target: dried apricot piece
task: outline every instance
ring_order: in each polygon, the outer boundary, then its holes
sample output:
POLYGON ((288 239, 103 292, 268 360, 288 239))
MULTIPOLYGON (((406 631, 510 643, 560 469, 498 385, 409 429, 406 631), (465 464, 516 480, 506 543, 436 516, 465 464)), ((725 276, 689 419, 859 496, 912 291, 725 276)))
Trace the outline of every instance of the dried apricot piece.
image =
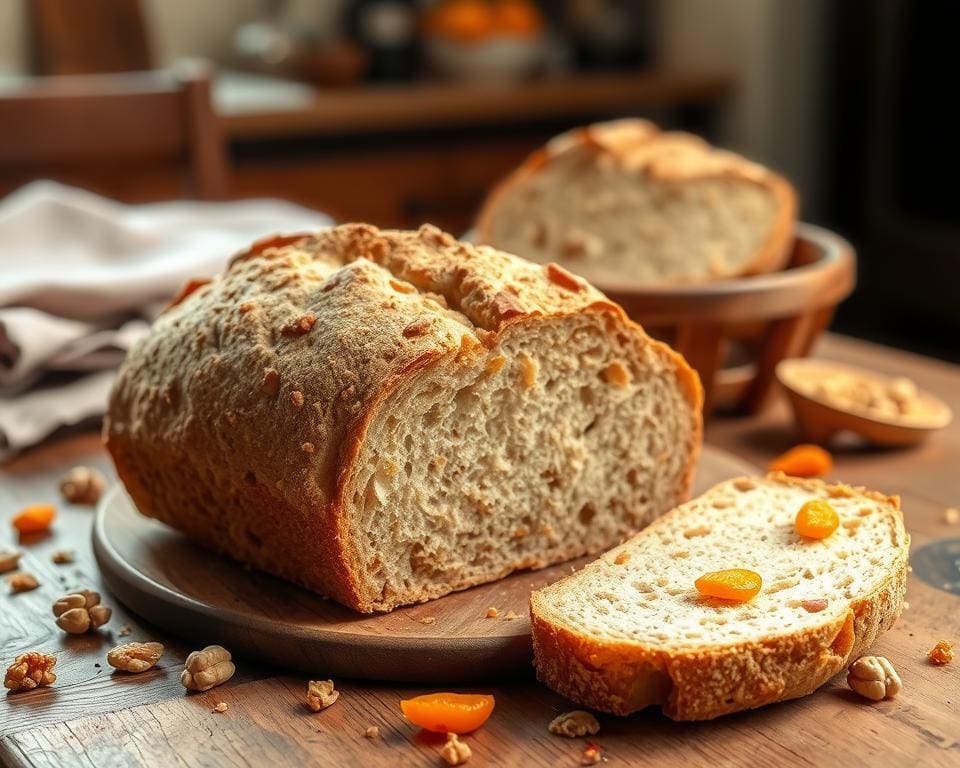
POLYGON ((29 506, 23 509, 13 518, 12 523, 19 533, 25 534, 42 532, 47 530, 55 517, 56 511, 53 505, 40 504, 29 506))
POLYGON ((815 539, 823 539, 831 535, 839 525, 839 516, 832 506, 828 502, 821 500, 811 500, 802 505, 795 519, 795 527, 798 534, 805 537, 815 539))
POLYGON ((493 695, 450 693, 452 692, 437 692, 400 701, 402 714, 413 724, 432 732, 461 734, 470 732, 482 726, 490 716, 494 708, 495 703, 493 695))
POLYGON ((762 586, 762 577, 755 572, 745 569, 736 568, 706 573, 697 579, 695 583, 697 589, 701 594, 712 597, 741 602, 748 601, 758 594, 762 586))
POLYGON ((829 452, 819 446, 811 444, 802 444, 794 447, 772 461, 769 466, 769 471, 781 471, 788 475, 796 477, 820 477, 830 472, 833 466, 833 461, 829 452))

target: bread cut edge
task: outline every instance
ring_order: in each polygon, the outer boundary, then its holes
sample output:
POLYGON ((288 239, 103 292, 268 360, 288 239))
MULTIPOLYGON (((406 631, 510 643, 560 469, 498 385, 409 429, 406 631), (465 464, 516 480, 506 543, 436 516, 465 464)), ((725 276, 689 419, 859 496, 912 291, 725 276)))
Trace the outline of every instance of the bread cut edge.
MULTIPOLYGON (((761 176, 727 171, 719 173, 703 173, 697 179, 726 178, 732 177, 767 188, 777 201, 776 218, 767 236, 753 258, 737 271, 717 277, 747 276, 776 271, 784 267, 790 259, 796 218, 798 213, 797 195, 792 185, 782 176, 767 168, 756 166, 745 159, 742 163, 763 171, 761 176)), ((515 186, 524 182, 557 155, 577 146, 593 146, 597 151, 622 154, 605 142, 598 141, 594 134, 595 126, 585 126, 561 135, 531 153, 520 165, 494 186, 483 202, 475 224, 476 242, 492 244, 492 221, 501 201, 515 186)), ((636 121, 652 126, 647 121, 636 121)))
MULTIPOLYGON (((627 715, 656 704, 673 720, 707 720, 731 713, 808 695, 846 668, 872 645, 880 633, 891 628, 904 608, 910 538, 906 533, 898 556, 881 585, 871 594, 851 602, 845 616, 790 634, 679 653, 660 650, 644 643, 602 642, 545 618, 538 590, 531 595, 530 609, 535 668, 538 679, 552 689, 579 704, 612 714, 627 715), (732 699, 723 685, 728 680, 740 680, 742 684, 732 699)), ((812 490, 860 494, 891 505, 899 512, 899 498, 843 485, 832 485, 819 480, 803 480, 772 472, 767 478, 812 490)))
MULTIPOLYGON (((339 545, 344 548, 341 554, 344 571, 344 581, 356 609, 362 612, 391 610, 399 605, 421 603, 452 592, 460 591, 505 577, 515 569, 509 569, 496 578, 479 576, 472 579, 465 579, 453 589, 435 593, 429 589, 405 597, 402 603, 393 602, 387 603, 372 602, 363 597, 360 585, 362 580, 357 568, 358 559, 349 547, 350 538, 347 534, 347 513, 353 478, 368 429, 392 393, 408 378, 418 374, 431 365, 440 364, 443 354, 437 354, 424 361, 413 370, 404 371, 387 382, 360 417, 344 445, 339 473, 332 502, 332 517, 337 521, 339 545)), ((540 320, 583 312, 602 312, 610 314, 646 339, 654 350, 675 366, 678 383, 684 398, 690 406, 693 423, 690 454, 678 491, 678 504, 690 498, 702 444, 703 423, 702 412, 704 393, 698 374, 679 353, 666 344, 652 337, 617 304, 605 300, 594 302, 573 312, 539 313, 525 313, 501 322, 487 342, 492 345, 507 326, 535 319, 540 320)), ((481 347, 453 352, 466 365, 473 364, 470 357, 482 357, 481 347)), ((581 555, 580 551, 571 551, 543 563, 543 568, 581 555)))

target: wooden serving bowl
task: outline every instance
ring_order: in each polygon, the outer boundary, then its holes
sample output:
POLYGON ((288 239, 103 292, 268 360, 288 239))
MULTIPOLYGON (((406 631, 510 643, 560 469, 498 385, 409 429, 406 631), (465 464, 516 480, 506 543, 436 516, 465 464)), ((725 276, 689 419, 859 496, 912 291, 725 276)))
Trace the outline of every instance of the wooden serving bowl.
POLYGON ((947 426, 952 421, 952 410, 938 398, 928 392, 918 391, 916 397, 917 411, 895 417, 883 417, 866 412, 862 409, 841 407, 829 399, 819 395, 808 385, 834 373, 842 373, 886 387, 894 378, 879 373, 831 361, 809 358, 784 360, 778 364, 775 374, 787 393, 794 413, 797 430, 802 439, 821 444, 827 444, 835 434, 842 432, 851 432, 876 445, 894 447, 914 445, 924 440, 932 433, 947 426))
POLYGON ((775 368, 785 358, 806 357, 817 336, 828 326, 837 304, 850 294, 855 284, 855 255, 852 246, 840 236, 814 225, 798 223, 791 257, 787 267, 778 272, 699 284, 651 286, 597 285, 650 333, 672 344, 699 373, 706 395, 704 415, 718 408, 754 413, 763 406, 775 383, 775 368))

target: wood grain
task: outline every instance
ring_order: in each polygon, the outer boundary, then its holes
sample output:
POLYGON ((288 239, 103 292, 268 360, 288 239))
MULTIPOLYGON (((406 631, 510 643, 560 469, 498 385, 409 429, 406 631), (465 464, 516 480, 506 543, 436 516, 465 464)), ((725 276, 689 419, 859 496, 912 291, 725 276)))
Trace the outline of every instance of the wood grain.
MULTIPOLYGON (((22 766, 160 766, 357 764, 366 766, 439 765, 440 740, 420 733, 400 719, 398 700, 426 690, 420 687, 337 681, 343 695, 332 708, 313 715, 301 706, 306 676, 282 674, 242 659, 237 676, 226 685, 205 694, 185 695, 175 679, 186 648, 165 633, 124 613, 111 595, 103 599, 119 611, 109 627, 132 626, 131 639, 157 639, 169 644, 160 669, 137 678, 119 678, 98 669, 110 639, 61 640, 53 631, 49 610, 63 567, 70 582, 98 584, 88 541, 92 513, 86 508, 62 506, 52 537, 28 545, 27 564, 41 575, 44 585, 35 593, 0 597, 0 649, 5 660, 32 645, 59 651, 61 676, 56 688, 0 697, 0 764, 22 766), (48 561, 51 550, 68 546, 78 549, 77 565, 55 567, 48 561), (383 739, 365 740, 364 729, 379 724, 383 739), (230 705, 224 715, 209 712, 218 700, 230 705)), ((874 650, 891 658, 903 678, 904 690, 899 698, 870 705, 852 697, 840 676, 811 697, 699 724, 672 723, 653 710, 627 718, 601 716, 600 742, 612 765, 665 766, 799 765, 954 766, 960 763, 960 733, 956 726, 960 663, 937 668, 925 662, 926 651, 940 638, 960 640, 960 599, 924 583, 913 574, 908 587, 909 610, 874 650)), ((960 538, 960 528, 943 523, 943 507, 960 504, 956 469, 960 464, 960 425, 954 423, 926 444, 907 451, 850 450, 837 453, 834 477, 902 494, 907 525, 916 551, 933 539, 960 538)), ((542 686, 530 681, 471 687, 495 694, 498 705, 489 723, 466 739, 475 753, 469 765, 576 766, 584 743, 549 735, 548 720, 571 706, 542 686)), ((95 435, 83 435, 52 442, 0 470, 0 547, 13 541, 6 521, 19 506, 35 501, 56 501, 55 481, 62 470, 81 462, 109 468, 95 435)), ((893 374, 905 373, 956 409, 960 406, 960 369, 904 353, 828 336, 815 353, 893 374)), ((716 419, 707 429, 708 440, 761 465, 793 442, 786 405, 779 399, 768 412, 744 419, 716 419)))

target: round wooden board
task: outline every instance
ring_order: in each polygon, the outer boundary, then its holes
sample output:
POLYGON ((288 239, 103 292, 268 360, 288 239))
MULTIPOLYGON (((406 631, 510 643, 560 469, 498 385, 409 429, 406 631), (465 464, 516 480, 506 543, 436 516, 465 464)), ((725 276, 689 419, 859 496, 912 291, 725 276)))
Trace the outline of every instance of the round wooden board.
MULTIPOLYGON (((140 515, 121 486, 115 486, 100 503, 93 533, 93 548, 107 586, 126 606, 156 625, 201 645, 218 642, 237 654, 323 676, 426 683, 453 683, 530 676, 532 654, 527 605, 530 592, 562 577, 592 559, 586 558, 537 571, 519 572, 508 578, 418 605, 400 608, 388 614, 359 614, 277 578, 248 569, 230 559, 202 549, 171 528, 140 515), (499 618, 485 618, 489 606, 498 608, 499 618), (513 621, 504 618, 511 611, 518 615, 513 621)), ((697 472, 696 493, 730 477, 757 472, 755 468, 730 454, 705 446, 697 472)))

